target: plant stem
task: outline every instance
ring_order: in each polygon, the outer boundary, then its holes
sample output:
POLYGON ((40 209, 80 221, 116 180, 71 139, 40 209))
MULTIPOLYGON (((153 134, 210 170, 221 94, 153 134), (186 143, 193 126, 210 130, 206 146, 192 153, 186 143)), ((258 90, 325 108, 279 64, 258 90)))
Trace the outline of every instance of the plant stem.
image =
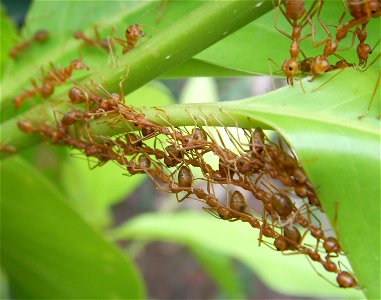
POLYGON ((156 78, 163 73, 180 65, 198 53, 224 38, 240 28, 256 19, 269 11, 272 7, 271 1, 248 1, 234 0, 232 1, 211 1, 206 3, 193 11, 187 16, 181 19, 172 26, 168 27, 137 48, 130 52, 121 59, 120 65, 122 68, 117 71, 110 69, 105 71, 103 75, 107 80, 103 83, 107 89, 116 90, 119 88, 119 83, 127 74, 128 78, 124 83, 123 89, 125 93, 129 93, 146 83, 156 78))

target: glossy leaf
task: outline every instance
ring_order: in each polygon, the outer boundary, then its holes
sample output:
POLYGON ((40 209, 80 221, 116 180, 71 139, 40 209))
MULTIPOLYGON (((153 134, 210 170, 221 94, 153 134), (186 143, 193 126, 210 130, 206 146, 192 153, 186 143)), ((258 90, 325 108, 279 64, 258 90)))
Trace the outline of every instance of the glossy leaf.
POLYGON ((380 294, 380 265, 379 260, 380 244, 375 242, 380 240, 380 129, 380 122, 374 115, 379 110, 380 100, 378 96, 369 115, 360 121, 357 117, 364 112, 375 86, 379 69, 377 68, 362 74, 355 70, 345 70, 329 83, 316 92, 311 91, 318 88, 322 81, 308 85, 304 94, 299 87, 288 87, 254 99, 232 103, 230 109, 268 124, 279 131, 288 141, 295 150, 303 165, 317 189, 319 198, 332 223, 337 222, 336 231, 339 235, 341 244, 348 256, 356 275, 368 298, 378 298, 380 294), (334 221, 336 210, 339 217, 334 221))
POLYGON ((236 270, 234 268, 233 262, 231 258, 223 254, 219 251, 215 251, 213 248, 200 244, 196 246, 190 247, 192 253, 200 264, 204 269, 214 280, 219 287, 222 292, 229 298, 241 299, 244 298, 244 286, 239 279, 239 272, 236 270))
MULTIPOLYGON (((121 240, 129 239, 146 240, 157 240, 178 243, 187 246, 191 249, 200 247, 206 251, 213 251, 239 260, 246 264, 264 280, 270 287, 279 292, 302 296, 325 297, 347 297, 360 299, 364 296, 360 291, 340 289, 333 286, 323 279, 319 277, 303 255, 293 255, 285 256, 280 253, 270 249, 263 244, 258 248, 258 231, 241 222, 229 222, 216 219, 205 213, 183 212, 181 213, 153 213, 141 215, 125 223, 114 231, 114 238, 121 240)), ((231 272, 229 267, 223 272, 231 272)))
POLYGON ((8 276, 12 296, 18 298, 102 298, 106 299, 117 298, 140 298, 144 297, 143 283, 132 262, 81 219, 77 213, 67 204, 60 193, 42 176, 29 165, 20 159, 16 157, 1 163, 2 186, 1 193, 1 264, 8 276))
POLYGON ((347 253, 360 284, 369 298, 379 298, 379 280, 380 268, 379 259, 380 245, 374 241, 379 241, 380 233, 380 147, 380 122, 376 117, 380 109, 380 98, 377 92, 370 114, 361 120, 357 118, 364 113, 379 80, 379 66, 374 65, 364 73, 352 68, 323 76, 313 82, 303 81, 304 93, 300 86, 288 86, 265 95, 249 99, 216 104, 187 105, 167 107, 166 112, 171 115, 171 120, 174 125, 194 122, 193 118, 189 118, 189 113, 196 117, 202 125, 207 119, 210 126, 216 117, 226 126, 257 127, 276 129, 284 136, 296 152, 313 183, 317 188, 318 195, 332 223, 337 223, 337 230, 343 248, 347 253), (338 219, 333 220, 337 209, 338 219), (363 239, 365 232, 367 238, 363 239))

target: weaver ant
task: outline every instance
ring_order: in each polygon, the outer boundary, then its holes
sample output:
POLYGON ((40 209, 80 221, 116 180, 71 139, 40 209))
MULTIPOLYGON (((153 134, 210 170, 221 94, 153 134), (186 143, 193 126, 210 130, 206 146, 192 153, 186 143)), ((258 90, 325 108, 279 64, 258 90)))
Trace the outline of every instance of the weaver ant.
POLYGON ((282 12, 288 22, 293 28, 292 34, 291 35, 284 31, 279 28, 277 24, 277 18, 275 14, 274 19, 274 25, 275 29, 292 40, 292 44, 290 48, 290 52, 291 58, 285 61, 282 66, 282 69, 285 74, 287 79, 287 83, 294 84, 294 78, 298 70, 298 64, 297 59, 301 50, 300 47, 300 43, 305 39, 311 36, 311 33, 301 37, 302 30, 306 25, 308 23, 312 24, 311 17, 316 13, 315 6, 317 1, 314 1, 307 13, 304 4, 304 0, 288 0, 285 5, 286 11, 284 11, 279 1, 277 8, 282 12), (298 23, 299 19, 301 21, 298 23))
POLYGON ((128 26, 125 32, 125 34, 126 40, 121 39, 117 38, 113 38, 114 41, 123 46, 122 53, 124 54, 134 48, 140 38, 145 36, 145 32, 144 32, 139 24, 135 24, 128 26))
POLYGON ((42 43, 42 42, 46 41, 49 37, 49 32, 46 30, 43 29, 38 31, 33 35, 33 37, 17 45, 9 51, 9 55, 13 58, 17 58, 17 57, 21 51, 25 50, 28 46, 34 42, 42 43))
POLYGON ((50 82, 55 85, 62 84, 71 77, 73 71, 76 70, 86 70, 90 69, 81 61, 82 60, 76 59, 70 62, 69 66, 63 69, 61 68, 55 68, 53 64, 51 63, 50 62, 50 67, 51 69, 48 74, 44 77, 42 81, 45 82, 50 82))
POLYGON ((88 69, 88 68, 82 61, 78 60, 73 60, 67 68, 61 69, 56 69, 51 63, 51 70, 42 80, 42 85, 40 88, 37 84, 35 80, 31 80, 31 84, 33 85, 33 90, 28 90, 24 91, 21 95, 16 96, 13 100, 14 105, 16 110, 20 107, 25 100, 39 94, 42 98, 46 98, 53 94, 55 86, 63 84, 66 80, 70 78, 73 71, 75 70, 88 69))

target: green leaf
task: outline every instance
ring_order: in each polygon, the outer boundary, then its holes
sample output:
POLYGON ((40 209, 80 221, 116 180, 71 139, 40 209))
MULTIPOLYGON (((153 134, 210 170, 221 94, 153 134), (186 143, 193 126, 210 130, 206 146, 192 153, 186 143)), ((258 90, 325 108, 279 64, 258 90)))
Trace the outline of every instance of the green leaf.
POLYGON ((10 299, 9 286, 8 279, 6 275, 2 269, 0 269, 0 298, 6 300, 10 299))
POLYGON ((345 290, 333 286, 326 281, 319 277, 303 255, 285 255, 267 248, 264 244, 259 248, 257 239, 259 232, 242 222, 229 222, 213 218, 209 215, 187 211, 178 213, 149 213, 141 215, 125 223, 114 231, 113 237, 118 240, 132 239, 141 240, 158 240, 177 243, 188 246, 192 249, 201 249, 214 252, 240 260, 256 272, 266 284, 276 291, 292 295, 322 297, 364 298, 362 292, 352 289, 345 290))
POLYGON ((188 60, 179 66, 170 70, 166 72, 159 77, 164 78, 170 78, 193 77, 227 77, 252 76, 252 73, 250 72, 241 71, 217 65, 203 61, 193 58, 188 60))
POLYGON ((188 79, 185 85, 182 90, 179 100, 179 103, 185 104, 187 103, 191 103, 194 99, 198 99, 198 103, 202 103, 215 102, 219 100, 217 85, 215 79, 204 77, 199 78, 194 78, 188 79), (202 91, 202 93, 199 92, 202 91))
POLYGON ((72 204, 87 221, 96 227, 101 228, 105 228, 111 225, 112 221, 112 217, 110 213, 110 206, 127 198, 129 194, 133 192, 137 186, 143 182, 146 176, 135 176, 127 178, 121 174, 126 173, 119 165, 108 163, 101 168, 97 168, 90 170, 88 166, 95 165, 95 162, 89 162, 87 158, 81 154, 77 153, 71 159, 66 161, 62 168, 62 186, 66 193, 68 202, 72 204))
MULTIPOLYGON (((293 41, 276 30, 274 26, 274 20, 275 10, 270 12, 231 35, 222 40, 195 56, 195 58, 210 64, 230 69, 253 74, 266 75, 275 73, 278 76, 285 76, 281 70, 281 66, 285 60, 290 58, 289 49, 293 41), (276 65, 267 59, 270 58, 278 64, 276 65)), ((331 32, 331 38, 334 40, 336 32, 336 26, 343 10, 342 1, 325 1, 322 7, 322 13, 321 18, 328 27, 331 32)), ((380 18, 372 18, 367 25, 367 32, 368 34, 366 42, 373 48, 379 40, 380 18)), ((314 48, 310 37, 301 42, 301 48, 307 57, 313 57, 323 54, 324 45, 318 48, 314 48)), ((358 43, 357 37, 355 40, 355 46, 346 51, 337 51, 338 54, 344 56, 347 61, 353 63, 357 63, 358 61, 356 50, 358 43)), ((282 14, 278 11, 277 18, 279 28, 290 34, 292 33, 292 27, 286 21, 282 14)), ((318 42, 328 38, 327 35, 315 18, 314 22, 317 31, 316 36, 316 41, 318 42)), ((347 37, 340 42, 339 49, 344 49, 350 47, 352 36, 350 32, 347 37)), ((369 58, 370 62, 380 51, 379 45, 369 58)), ((303 30, 302 35, 311 33, 311 28, 309 24, 303 30)), ((332 65, 339 59, 332 56, 328 58, 332 65)), ((343 22, 350 20, 351 16, 348 12, 343 22)), ((311 1, 306 1, 306 8, 310 6, 311 1)), ((300 60, 304 58, 301 54, 300 60)))
POLYGON ((16 157, 1 163, 2 186, 1 193, 1 264, 8 276, 12 296, 18 298, 102 298, 106 299, 117 298, 144 298, 144 288, 140 277, 132 262, 112 245, 101 237, 96 231, 83 221, 73 209, 67 205, 59 192, 34 169, 16 157))
POLYGON ((192 254, 193 254, 204 269, 214 280, 218 285, 220 289, 224 293, 227 298, 236 299, 243 299, 245 295, 244 296, 243 286, 238 277, 237 271, 234 270, 233 263, 231 258, 223 254, 219 251, 214 251, 213 248, 206 247, 203 245, 199 244, 196 246, 191 247, 192 254))
POLYGON ((295 150, 310 178, 317 189, 319 198, 333 225, 336 208, 338 215, 336 231, 339 235, 341 244, 348 256, 356 275, 368 298, 373 299, 380 297, 380 244, 373 242, 379 240, 380 230, 380 121, 374 117, 379 109, 380 99, 377 95, 370 114, 361 121, 356 117, 365 111, 375 86, 379 69, 375 68, 363 73, 353 70, 345 70, 325 86, 315 92, 323 80, 312 83, 304 82, 306 93, 297 87, 287 87, 260 97, 229 104, 226 109, 254 118, 269 125, 280 132, 288 141, 295 150))
POLYGON ((5 72, 7 72, 6 68, 6 64, 10 61, 10 57, 8 53, 10 49, 14 46, 14 43, 16 39, 17 33, 15 25, 6 13, 2 5, 0 3, 0 27, 1 33, 0 42, 1 46, 0 53, 0 79, 4 78, 3 77, 5 72))

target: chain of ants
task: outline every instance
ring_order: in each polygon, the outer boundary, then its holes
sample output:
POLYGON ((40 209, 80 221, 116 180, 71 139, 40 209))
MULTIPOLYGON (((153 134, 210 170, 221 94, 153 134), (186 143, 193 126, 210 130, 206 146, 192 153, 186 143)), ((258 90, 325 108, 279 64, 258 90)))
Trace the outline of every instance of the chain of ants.
MULTIPOLYGON (((69 90, 68 97, 73 105, 84 105, 86 110, 74 109, 66 113, 52 127, 48 122, 37 124, 27 120, 18 122, 18 126, 23 132, 40 134, 54 144, 63 145, 81 150, 87 156, 96 158, 98 167, 111 160, 124 167, 128 174, 147 174, 159 189, 176 195, 179 202, 191 197, 207 204, 206 210, 218 218, 232 222, 238 220, 248 223, 254 228, 259 229, 259 244, 264 243, 274 249, 289 254, 301 254, 322 265, 327 272, 337 273, 336 279, 339 287, 358 287, 357 281, 351 273, 342 270, 332 259, 344 254, 335 236, 327 236, 314 212, 322 209, 313 186, 294 155, 284 149, 281 140, 277 143, 270 141, 260 128, 244 130, 246 142, 239 141, 220 123, 236 149, 234 152, 226 146, 220 133, 216 129, 217 139, 196 122, 192 132, 172 126, 169 117, 162 118, 165 126, 149 120, 139 111, 124 104, 124 94, 100 93, 94 88, 75 86, 69 90), (112 127, 123 121, 131 127, 131 131, 138 129, 140 135, 130 132, 112 139, 95 137, 90 131, 90 122, 96 120, 103 115, 112 127), (214 185, 238 187, 249 192, 263 207, 262 217, 258 217, 248 208, 245 197, 239 190, 235 190, 225 205, 218 200, 214 191, 214 185), (219 157, 218 169, 214 169, 205 161, 204 156, 209 153, 219 157), (195 178, 189 166, 200 169, 203 178, 195 178), (303 242, 308 235, 316 240, 316 245, 309 245, 303 242), (149 147, 146 142, 153 140, 154 147, 149 147), (197 186, 204 182, 203 189, 197 186)), ((327 57, 337 51, 338 43, 347 36, 350 28, 361 25, 353 34, 352 45, 356 35, 360 42, 357 48, 360 66, 365 67, 371 50, 370 46, 364 43, 366 38, 366 25, 371 17, 378 17, 381 10, 372 8, 373 2, 348 1, 348 6, 353 19, 343 25, 344 12, 340 19, 335 40, 331 40, 330 33, 320 19, 320 12, 324 1, 315 1, 307 13, 303 1, 288 0, 283 10, 280 1, 278 7, 294 29, 291 36, 277 27, 276 21, 275 28, 293 40, 290 51, 291 59, 286 61, 282 68, 291 84, 298 69, 316 75, 330 70, 353 65, 342 59, 333 66, 329 65, 327 57), (326 44, 323 55, 298 61, 301 41, 311 36, 314 42, 314 25, 312 34, 301 36, 302 29, 317 12, 320 23, 330 37, 316 45, 326 44)), ((41 86, 32 80, 33 89, 25 91, 14 99, 16 109, 28 98, 37 95, 46 98, 53 94, 55 86, 63 84, 70 80, 73 70, 89 69, 81 60, 73 60, 66 69, 56 68, 51 64, 51 70, 41 81, 41 86)), ((95 40, 78 31, 73 36, 88 45, 109 49, 114 41, 122 46, 123 54, 134 48, 138 40, 144 33, 137 23, 126 28, 126 39, 101 39, 97 31, 95 40)), ((36 32, 34 37, 11 50, 10 55, 14 58, 33 41, 44 41, 48 36, 46 31, 36 32)), ((208 125, 208 118, 204 117, 204 125, 208 125)))
POLYGON ((359 41, 357 48, 357 52, 360 67, 365 67, 369 56, 372 52, 372 47, 364 42, 367 37, 366 26, 372 18, 378 18, 381 14, 381 3, 377 0, 348 0, 347 5, 352 19, 342 25, 346 12, 346 6, 343 0, 343 12, 336 27, 336 34, 335 39, 332 39, 331 34, 327 27, 320 18, 320 14, 324 4, 324 0, 315 0, 308 11, 306 10, 304 0, 289 0, 284 3, 285 8, 281 7, 284 1, 279 1, 277 9, 279 9, 293 29, 291 35, 279 28, 277 24, 277 13, 275 16, 275 29, 292 40, 290 51, 291 58, 284 62, 282 69, 286 76, 289 83, 293 84, 293 80, 299 69, 302 72, 308 72, 312 75, 319 75, 331 70, 348 67, 355 65, 345 61, 343 57, 337 56, 341 59, 335 65, 331 65, 328 60, 328 56, 336 54, 338 50, 339 42, 346 38, 351 28, 356 27, 352 37, 352 44, 349 48, 353 47, 356 35, 359 41), (324 53, 313 58, 305 58, 299 62, 297 60, 301 51, 300 45, 302 41, 311 36, 314 47, 325 45, 323 52, 324 53), (316 12, 318 21, 328 36, 328 38, 318 43, 315 42, 316 26, 312 23, 312 19, 316 12), (302 29, 309 23, 312 27, 312 33, 302 36, 302 29), (361 25, 361 30, 358 26, 361 25))
MULTIPOLYGON (((52 126, 47 123, 37 124, 28 120, 18 121, 18 128, 26 133, 38 133, 53 144, 67 146, 81 150, 86 156, 96 158, 98 167, 111 160, 122 166, 129 175, 147 174, 158 189, 176 194, 178 201, 191 198, 201 201, 207 205, 206 211, 223 220, 247 222, 259 231, 259 244, 264 243, 276 250, 292 254, 303 254, 313 261, 319 263, 329 272, 337 273, 337 281, 340 287, 358 287, 357 282, 352 274, 342 270, 332 259, 344 254, 337 239, 326 234, 314 212, 322 209, 313 186, 294 155, 285 150, 281 140, 277 143, 270 141, 260 128, 244 130, 245 141, 238 140, 217 118, 211 117, 224 131, 234 146, 235 151, 226 146, 221 133, 217 129, 215 134, 205 131, 195 120, 195 126, 191 132, 173 126, 166 113, 158 109, 158 114, 165 125, 150 121, 139 110, 124 104, 123 92, 110 94, 105 89, 82 87, 78 84, 69 90, 68 97, 71 103, 84 109, 73 109, 57 119, 56 126, 52 126), (245 197, 238 189, 233 192, 225 205, 218 200, 214 190, 215 185, 223 187, 234 186, 247 191, 263 206, 262 216, 258 217, 248 208, 245 197), (128 132, 113 139, 93 135, 90 130, 90 121, 101 122, 101 115, 110 126, 120 126, 121 122, 131 128, 128 132), (219 161, 217 170, 207 163, 204 156, 210 153, 217 157, 219 161), (316 245, 309 245, 303 242, 308 235, 316 240, 316 245), (201 178, 195 178, 190 167, 199 169, 202 174, 201 178)), ((208 117, 203 117, 205 128, 215 128, 208 125, 208 117)))
MULTIPOLYGON (((43 99, 50 97, 54 92, 56 86, 66 83, 71 77, 74 70, 88 70, 88 68, 80 59, 75 59, 65 68, 54 67, 54 65, 50 62, 50 71, 41 80, 41 86, 37 84, 36 80, 32 79, 30 81, 33 87, 32 89, 25 90, 13 99, 14 106, 16 110, 28 99, 38 95, 43 99)), ((106 50, 111 50, 115 42, 122 46, 122 53, 124 54, 134 48, 140 38, 146 35, 139 24, 134 24, 127 27, 125 34, 126 41, 115 37, 102 39, 96 27, 94 27, 95 39, 89 37, 81 31, 77 31, 73 35, 75 39, 82 40, 86 45, 99 47, 106 50)), ((49 37, 49 32, 46 30, 40 30, 35 33, 33 37, 17 45, 8 52, 10 56, 15 59, 19 56, 21 52, 26 50, 33 42, 37 42, 41 43, 46 41, 49 37)))

